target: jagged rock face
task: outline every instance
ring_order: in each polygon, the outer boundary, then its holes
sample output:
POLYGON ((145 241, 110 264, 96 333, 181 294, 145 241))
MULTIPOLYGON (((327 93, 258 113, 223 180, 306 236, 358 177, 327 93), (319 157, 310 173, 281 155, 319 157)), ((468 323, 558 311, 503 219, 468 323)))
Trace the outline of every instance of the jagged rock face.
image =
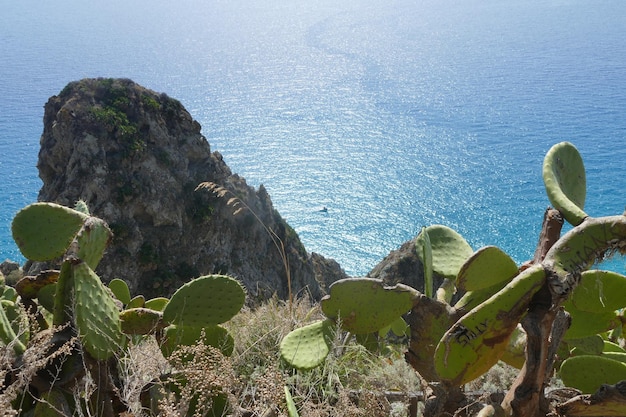
POLYGON ((319 282, 328 283, 321 270, 334 279, 346 276, 334 261, 308 255, 296 234, 274 209, 269 196, 263 186, 256 190, 246 184, 244 179, 231 172, 219 153, 212 152, 197 123, 178 101, 123 79, 87 79, 71 83, 57 96, 51 97, 45 107, 44 124, 38 166, 43 185, 38 199, 71 206, 79 199, 85 200, 93 213, 107 221, 116 236, 97 271, 105 281, 117 277, 127 280, 133 291, 149 296, 168 294, 183 282, 201 274, 222 273, 236 277, 244 284, 252 302, 277 294, 281 299, 288 296, 287 276, 280 243, 284 242, 284 254, 289 266, 293 294, 307 292, 315 299, 322 295, 319 282), (210 182, 211 186, 195 190, 202 182, 210 182))

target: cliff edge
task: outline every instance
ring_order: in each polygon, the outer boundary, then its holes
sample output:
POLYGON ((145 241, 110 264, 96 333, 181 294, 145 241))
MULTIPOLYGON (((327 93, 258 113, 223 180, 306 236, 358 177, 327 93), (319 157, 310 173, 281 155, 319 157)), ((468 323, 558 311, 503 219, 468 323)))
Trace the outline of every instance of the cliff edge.
POLYGON ((201 133, 201 127, 177 100, 144 88, 127 79, 84 79, 67 85, 59 95, 51 97, 45 106, 44 123, 38 167, 43 184, 38 199, 73 206, 78 199, 86 201, 92 212, 108 222, 115 235, 113 243, 96 271, 105 279, 124 278, 133 290, 147 296, 166 295, 189 279, 203 274, 222 273, 237 277, 247 289, 251 301, 267 299, 275 294, 282 298, 288 297, 288 281, 284 260, 288 263, 293 294, 309 293, 315 300, 322 296, 328 284, 346 275, 336 262, 316 254, 308 254, 295 232, 273 207, 270 197, 262 185, 256 190, 231 171, 218 152, 211 152, 210 145, 201 133))

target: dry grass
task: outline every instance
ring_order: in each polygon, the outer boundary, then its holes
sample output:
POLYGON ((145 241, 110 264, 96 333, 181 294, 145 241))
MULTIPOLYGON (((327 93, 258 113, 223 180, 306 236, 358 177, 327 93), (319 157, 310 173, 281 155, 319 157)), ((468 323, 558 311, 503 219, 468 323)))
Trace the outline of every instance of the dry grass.
MULTIPOLYGON (((165 360, 154 338, 147 338, 128 347, 126 355, 118 360, 123 389, 120 396, 134 416, 150 416, 146 402, 141 402, 142 393, 149 386, 159 400, 150 404, 159 416, 182 416, 194 404, 197 416, 208 415, 219 392, 228 400, 230 407, 225 414, 235 417, 251 416, 268 417, 288 416, 284 391, 285 385, 290 390, 301 416, 320 417, 384 416, 401 417, 408 416, 408 399, 389 403, 384 392, 418 393, 424 384, 403 358, 405 347, 401 345, 387 346, 383 352, 372 353, 339 330, 335 336, 334 349, 321 367, 306 371, 294 370, 281 360, 279 350, 280 341, 292 330, 324 317, 318 305, 305 299, 295 300, 290 309, 287 302, 271 300, 255 309, 245 308, 225 325, 235 338, 235 350, 230 357, 224 356, 219 350, 200 342, 194 346, 184 347, 165 360)), ((0 416, 11 416, 20 414, 11 403, 37 372, 55 359, 44 348, 50 342, 43 337, 40 342, 30 342, 27 354, 29 359, 17 373, 13 371, 14 381, 9 387, 0 387, 0 416)), ((496 392, 506 389, 517 374, 517 370, 504 366, 498 366, 468 386, 467 390, 496 392)), ((12 365, 11 349, 3 349, 0 353, 0 385, 12 365)), ((77 400, 93 389, 93 381, 86 379, 74 389, 77 400)), ((73 415, 89 415, 76 410, 73 415)))

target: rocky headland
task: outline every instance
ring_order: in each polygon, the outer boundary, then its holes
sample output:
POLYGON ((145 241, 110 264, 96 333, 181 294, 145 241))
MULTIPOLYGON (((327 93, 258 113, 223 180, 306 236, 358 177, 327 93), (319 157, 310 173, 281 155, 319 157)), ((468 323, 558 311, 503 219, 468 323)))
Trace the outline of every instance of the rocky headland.
MULTIPOLYGON (((191 278, 204 274, 221 273, 237 277, 247 289, 251 304, 272 296, 287 298, 290 279, 293 295, 307 295, 319 300, 331 283, 347 276, 338 263, 315 253, 308 253, 295 232, 274 208, 271 199, 263 185, 255 189, 228 167, 219 152, 212 152, 200 126, 177 100, 145 88, 127 79, 84 79, 67 85, 59 95, 51 97, 45 106, 44 125, 38 163, 39 174, 44 184, 37 199, 72 206, 81 199, 87 203, 93 214, 107 221, 116 236, 97 271, 103 279, 121 278, 127 281, 133 293, 138 292, 148 296, 166 295, 191 278)), ((382 261, 369 275, 383 279, 390 283, 403 282, 421 289, 421 266, 410 241, 382 261)), ((28 264, 23 268, 31 273, 50 265, 28 264)))

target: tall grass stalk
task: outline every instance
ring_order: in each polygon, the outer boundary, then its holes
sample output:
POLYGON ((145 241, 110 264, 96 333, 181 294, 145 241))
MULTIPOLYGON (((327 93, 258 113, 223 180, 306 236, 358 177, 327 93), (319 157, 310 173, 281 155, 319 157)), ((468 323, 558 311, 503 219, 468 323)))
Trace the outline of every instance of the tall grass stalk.
POLYGON ((288 293, 289 307, 291 312, 293 305, 293 298, 291 280, 291 273, 287 256, 283 240, 271 229, 267 226, 252 208, 239 197, 235 195, 233 191, 212 182, 203 182, 196 187, 195 191, 202 189, 208 190, 214 193, 220 198, 230 194, 231 198, 227 202, 228 205, 236 209, 232 215, 236 215, 244 209, 248 210, 262 226, 271 239, 274 245, 278 251, 282 261, 286 276, 288 289, 288 293))

